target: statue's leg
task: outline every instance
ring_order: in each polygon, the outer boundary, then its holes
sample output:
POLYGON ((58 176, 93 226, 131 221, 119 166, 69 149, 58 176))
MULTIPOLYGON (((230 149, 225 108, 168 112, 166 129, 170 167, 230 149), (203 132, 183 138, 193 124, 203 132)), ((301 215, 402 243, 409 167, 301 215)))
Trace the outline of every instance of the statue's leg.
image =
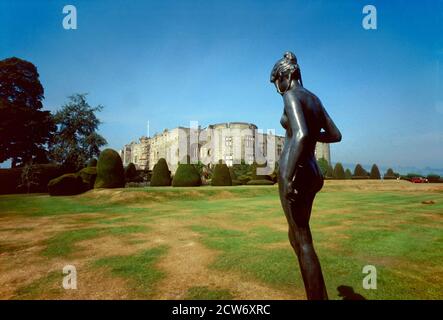
POLYGON ((319 260, 315 252, 313 244, 311 232, 309 226, 309 220, 313 201, 315 194, 311 195, 299 195, 296 201, 292 201, 287 205, 292 219, 288 220, 289 224, 289 240, 297 255, 308 299, 311 300, 323 300, 328 299, 327 293, 323 277, 319 260))

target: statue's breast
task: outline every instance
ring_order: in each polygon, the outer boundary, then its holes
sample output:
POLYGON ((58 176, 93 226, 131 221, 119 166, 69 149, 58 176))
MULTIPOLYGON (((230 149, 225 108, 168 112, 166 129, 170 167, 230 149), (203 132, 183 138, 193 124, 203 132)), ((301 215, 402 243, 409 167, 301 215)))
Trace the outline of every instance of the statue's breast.
POLYGON ((285 113, 283 113, 282 118, 281 116, 280 122, 283 128, 285 128, 287 130, 289 126, 289 121, 285 113))

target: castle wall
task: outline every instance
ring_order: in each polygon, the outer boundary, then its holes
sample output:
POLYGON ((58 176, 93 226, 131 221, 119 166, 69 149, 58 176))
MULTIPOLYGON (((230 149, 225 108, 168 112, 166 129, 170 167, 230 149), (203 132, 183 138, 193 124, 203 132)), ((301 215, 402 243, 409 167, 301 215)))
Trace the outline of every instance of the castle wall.
MULTIPOLYGON (((160 158, 165 158, 172 173, 177 169, 179 162, 185 162, 188 153, 192 162, 200 161, 206 164, 216 165, 220 159, 229 166, 243 161, 249 164, 255 162, 262 163, 266 160, 269 166, 273 167, 275 163, 279 158, 283 149, 285 137, 272 134, 259 132, 254 124, 239 122, 213 124, 203 129, 178 127, 171 130, 166 130, 149 138, 145 137, 140 138, 138 142, 132 142, 124 147, 120 152, 125 167, 132 162, 139 169, 147 169, 152 170, 160 158)), ((315 153, 317 159, 324 157, 330 163, 330 153, 329 144, 323 143, 317 143, 315 153)))

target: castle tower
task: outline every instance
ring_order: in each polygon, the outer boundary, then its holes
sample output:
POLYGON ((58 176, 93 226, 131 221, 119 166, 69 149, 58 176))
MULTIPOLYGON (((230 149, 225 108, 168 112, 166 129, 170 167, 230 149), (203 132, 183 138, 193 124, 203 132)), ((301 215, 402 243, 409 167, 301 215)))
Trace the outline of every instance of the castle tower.
POLYGON ((315 156, 317 160, 322 158, 326 159, 329 164, 331 164, 330 149, 330 145, 327 143, 325 143, 317 142, 315 150, 315 156))

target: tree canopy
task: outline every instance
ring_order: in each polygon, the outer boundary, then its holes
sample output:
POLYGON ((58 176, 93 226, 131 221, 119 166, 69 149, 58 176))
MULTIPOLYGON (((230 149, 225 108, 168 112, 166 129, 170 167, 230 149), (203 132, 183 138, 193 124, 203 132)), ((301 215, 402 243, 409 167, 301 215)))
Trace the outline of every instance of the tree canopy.
POLYGON ((42 102, 44 98, 44 89, 39 79, 39 75, 36 67, 30 62, 14 57, 0 61, 0 163, 11 158, 11 166, 23 165, 33 161, 37 162, 46 159, 46 145, 50 140, 55 127, 50 112, 41 110, 43 106, 42 102))
POLYGON ((100 153, 100 147, 107 144, 106 140, 100 135, 96 131, 101 122, 95 114, 104 108, 100 105, 94 107, 90 106, 86 99, 86 94, 75 94, 67 98, 70 100, 54 115, 54 120, 57 126, 57 130, 53 140, 50 146, 50 152, 52 159, 75 171, 80 169, 92 158, 97 157, 100 153))

